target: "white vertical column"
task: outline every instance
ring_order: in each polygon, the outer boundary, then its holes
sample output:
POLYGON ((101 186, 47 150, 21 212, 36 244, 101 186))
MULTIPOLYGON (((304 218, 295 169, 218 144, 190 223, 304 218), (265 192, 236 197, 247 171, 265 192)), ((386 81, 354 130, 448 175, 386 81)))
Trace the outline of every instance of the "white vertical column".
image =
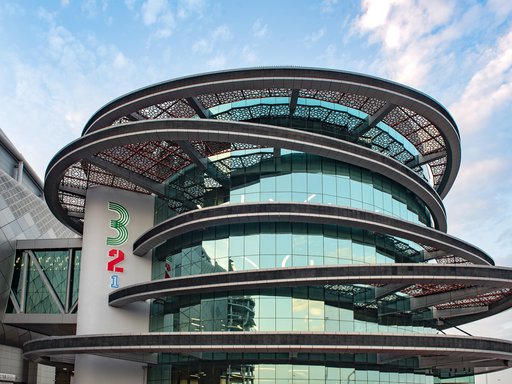
MULTIPOLYGON (((77 317, 77 334, 106 334, 147 332, 149 327, 149 303, 134 303, 121 308, 113 308, 108 305, 108 294, 117 288, 151 280, 151 259, 147 257, 142 258, 132 254, 133 242, 144 232, 153 226, 154 218, 154 197, 107 187, 93 187, 88 189, 86 198, 82 253, 81 257, 79 291, 79 307, 77 317)), ((87 355, 77 355, 75 365, 75 382, 79 384, 96 384, 101 383, 118 384, 139 384, 144 382, 144 368, 142 364, 109 358, 87 355)))

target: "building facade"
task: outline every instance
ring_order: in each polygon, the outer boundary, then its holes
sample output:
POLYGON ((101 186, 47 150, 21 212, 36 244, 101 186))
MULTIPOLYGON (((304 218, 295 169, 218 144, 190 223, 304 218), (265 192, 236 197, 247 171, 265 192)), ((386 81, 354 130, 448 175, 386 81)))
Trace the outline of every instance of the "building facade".
POLYGON ((256 68, 204 74, 157 84, 118 98, 100 109, 87 123, 81 137, 61 150, 47 168, 44 195, 55 217, 83 237, 81 254, 76 334, 37 339, 24 344, 24 357, 53 364, 71 355, 78 383, 295 383, 471 383, 475 374, 507 368, 512 360, 512 342, 444 334, 443 330, 503 311, 511 306, 512 270, 496 266, 485 252, 448 234, 443 200, 453 183, 460 165, 460 141, 455 121, 439 103, 417 91, 382 79, 346 72, 306 68, 256 68))

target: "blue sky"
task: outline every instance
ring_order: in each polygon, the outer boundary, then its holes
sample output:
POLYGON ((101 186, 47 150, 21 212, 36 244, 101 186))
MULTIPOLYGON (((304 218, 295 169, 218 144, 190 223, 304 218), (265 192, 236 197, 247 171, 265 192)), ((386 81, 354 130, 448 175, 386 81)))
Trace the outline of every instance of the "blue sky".
MULTIPOLYGON (((197 73, 232 68, 275 65, 324 67, 365 73, 404 83, 428 94, 443 104, 453 115, 461 131, 463 160, 458 179, 445 201, 449 217, 449 232, 478 246, 490 253, 499 265, 512 266, 512 152, 509 148, 512 137, 510 114, 512 103, 512 0, 473 1, 469 0, 361 0, 271 0, 248 1, 170 0, 104 0, 18 1, 2 0, 0 6, 0 126, 41 176, 53 154, 79 135, 89 116, 111 99, 154 82, 197 73)), ((463 327, 472 333, 512 339, 512 311, 480 323, 463 327)), ((490 383, 508 375, 503 373, 487 378, 490 383)))

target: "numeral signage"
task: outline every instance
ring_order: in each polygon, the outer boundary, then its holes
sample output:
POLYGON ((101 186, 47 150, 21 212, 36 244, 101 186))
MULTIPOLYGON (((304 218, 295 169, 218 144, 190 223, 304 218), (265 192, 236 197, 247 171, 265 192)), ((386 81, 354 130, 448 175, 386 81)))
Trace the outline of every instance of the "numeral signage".
MULTIPOLYGON (((117 234, 115 237, 106 236, 106 244, 111 247, 118 247, 124 244, 128 239, 128 234, 127 224, 129 223, 130 217, 127 209, 120 204, 113 202, 108 202, 108 210, 115 212, 119 218, 110 220, 110 228, 114 230, 117 234)), ((110 288, 119 288, 119 276, 117 273, 124 273, 124 267, 120 264, 125 260, 125 255, 123 251, 117 248, 111 248, 108 252, 107 270, 112 273, 110 276, 110 288)))

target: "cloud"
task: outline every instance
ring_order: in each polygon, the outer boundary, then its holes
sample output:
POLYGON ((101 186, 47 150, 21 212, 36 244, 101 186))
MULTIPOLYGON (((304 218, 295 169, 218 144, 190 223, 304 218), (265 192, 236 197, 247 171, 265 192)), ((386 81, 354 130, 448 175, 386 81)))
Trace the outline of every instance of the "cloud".
POLYGON ((135 4, 137 0, 125 0, 125 4, 127 8, 131 11, 133 11, 135 8, 135 4))
POLYGON ((25 12, 24 8, 20 5, 16 3, 8 2, 3 2, 1 3, 0 4, 0 19, 6 16, 13 17, 11 16, 19 15, 23 14, 25 12))
POLYGON ((492 116, 498 110, 506 105, 511 105, 512 101, 512 27, 506 34, 498 39, 496 45, 485 52, 486 62, 484 66, 474 74, 464 90, 461 96, 450 108, 460 127, 463 132, 472 134, 486 127, 486 123, 492 116))
POLYGON ((322 13, 328 13, 333 12, 334 8, 338 3, 338 0, 324 0, 321 2, 320 9, 322 13))
POLYGON ((219 54, 207 61, 207 66, 212 69, 220 69, 224 68, 227 61, 226 57, 222 54, 219 54))
POLYGON ((369 36, 369 42, 381 44, 382 56, 375 65, 385 75, 399 82, 415 86, 421 86, 426 80, 430 71, 434 65, 438 65, 449 43, 462 34, 462 29, 453 23, 455 7, 453 1, 437 0, 418 0, 414 1, 400 0, 381 1, 377 0, 363 0, 362 5, 363 13, 355 20, 355 26, 359 33, 369 36))
POLYGON ((189 16, 194 13, 202 17, 204 11, 205 5, 205 0, 180 0, 178 4, 178 17, 183 19, 189 16))
POLYGON ((168 0, 146 0, 141 7, 142 20, 144 25, 156 27, 155 37, 160 38, 170 37, 175 27, 175 19, 168 0))
POLYGON ((139 10, 136 6, 136 0, 125 0, 126 7, 135 14, 136 19, 141 20, 144 25, 153 29, 152 37, 161 39, 170 37, 175 31, 180 23, 195 15, 199 18, 203 17, 206 3, 205 0, 181 0, 177 1, 163 0, 144 0, 139 10))
POLYGON ((143 3, 141 8, 142 16, 143 23, 148 26, 155 24, 160 17, 162 13, 167 12, 169 7, 167 0, 148 0, 143 3))
POLYGON ((485 158, 462 167, 457 177, 457 182, 454 189, 469 190, 476 185, 484 186, 489 185, 493 185, 493 189, 496 185, 496 182, 498 182, 502 172, 507 170, 506 162, 503 158, 497 157, 485 158))
POLYGON ((62 0, 60 1, 61 5, 61 6, 65 7, 69 5, 70 1, 71 0, 62 0))
POLYGON ((319 30, 308 35, 304 38, 306 45, 310 46, 316 43, 325 35, 326 31, 326 29, 324 28, 319 29, 319 30))
POLYGON ((259 39, 263 38, 267 35, 268 31, 268 27, 267 24, 263 24, 261 20, 262 19, 257 19, 253 25, 252 27, 253 35, 254 37, 259 39))
POLYGON ((48 23, 53 23, 55 18, 57 14, 56 12, 50 12, 44 8, 40 7, 39 7, 37 11, 37 18, 40 20, 42 20, 48 23))
POLYGON ((512 205, 505 193, 512 187, 512 180, 509 180, 509 172, 508 165, 512 159, 510 155, 490 157, 485 158, 482 154, 487 152, 488 148, 480 147, 481 158, 475 161, 463 163, 453 187, 445 201, 450 218, 450 234, 475 234, 480 242, 490 238, 494 239, 491 243, 495 243, 498 234, 495 230, 497 222, 504 219, 503 215, 512 205), (491 231, 485 235, 484 231, 491 231), (476 228, 475 223, 480 223, 476 228))
POLYGON ((225 41, 231 39, 232 35, 231 31, 229 27, 225 25, 221 25, 216 28, 210 33, 208 34, 209 38, 204 37, 197 41, 192 45, 192 51, 199 54, 203 54, 203 55, 212 53, 214 49, 221 41, 225 41))
MULTIPOLYGON (((108 4, 106 0, 102 0, 100 5, 98 5, 96 0, 85 0, 82 4, 81 8, 84 13, 89 17, 94 17, 97 15, 98 11, 104 12, 108 9, 108 4)), ((65 0, 60 3, 63 3, 68 2, 65 5, 69 4, 69 0, 65 0)))
POLYGON ((231 32, 228 26, 226 25, 222 25, 218 27, 213 31, 212 36, 213 40, 227 40, 231 38, 232 36, 231 32))
POLYGON ((0 82, 2 90, 0 94, 0 103, 5 111, 18 111, 18 113, 7 113, 2 116, 3 127, 9 132, 10 137, 41 177, 48 161, 63 145, 78 137, 88 117, 104 103, 119 94, 122 89, 129 90, 133 88, 133 80, 139 72, 135 70, 134 62, 114 45, 98 43, 94 38, 80 39, 64 26, 57 24, 55 18, 39 18, 44 22, 40 27, 47 29, 33 48, 34 56, 23 56, 20 52, 0 53, 0 58, 5 67, 0 73, 0 82), (42 129, 45 133, 44 138, 45 144, 41 145, 42 129), (26 127, 21 130, 16 127, 26 127))
POLYGON ((197 53, 207 54, 212 52, 213 48, 212 44, 207 40, 207 39, 203 38, 195 42, 192 46, 192 50, 197 53))
POLYGON ((512 12, 512 2, 509 0, 489 0, 488 5, 492 11, 496 14, 498 20, 501 21, 505 20, 512 12))
POLYGON ((252 47, 245 45, 242 50, 242 55, 241 55, 245 63, 249 64, 253 64, 257 62, 258 61, 258 57, 256 53, 252 47))

